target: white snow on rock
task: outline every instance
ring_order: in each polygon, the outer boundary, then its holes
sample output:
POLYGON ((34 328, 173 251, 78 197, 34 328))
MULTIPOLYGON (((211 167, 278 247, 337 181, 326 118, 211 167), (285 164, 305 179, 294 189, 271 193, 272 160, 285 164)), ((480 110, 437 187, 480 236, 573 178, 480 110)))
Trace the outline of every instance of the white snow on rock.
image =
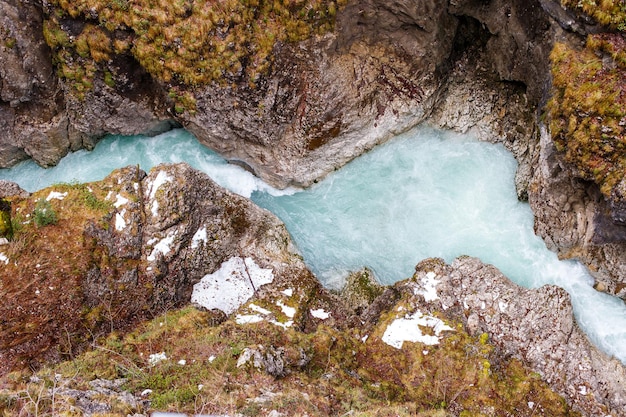
POLYGON ((195 249, 199 246, 200 242, 204 242, 205 243, 207 242, 207 238, 206 227, 201 227, 203 228, 198 229, 192 238, 191 249, 195 249))
POLYGON ((251 324, 260 322, 264 320, 264 318, 258 315, 237 315, 235 319, 236 323, 241 325, 246 324, 251 324))
POLYGON ((5 262, 3 263, 7 264, 9 263, 9 259, 8 258, 4 253, 0 252, 0 262, 5 262))
POLYGON ((296 312, 296 308, 291 307, 286 305, 281 301, 283 300, 277 300, 276 305, 280 307, 282 311, 287 317, 292 318, 295 316, 296 312))
POLYGON ((233 257, 221 264, 220 269, 213 273, 205 276, 194 286, 191 298, 191 302, 202 306, 208 309, 218 309, 227 314, 231 314, 252 297, 256 289, 273 281, 274 277, 272 269, 264 269, 259 267, 250 256, 244 259, 238 257, 233 257))
POLYGON ((149 187, 150 191, 149 194, 149 198, 152 202, 151 211, 153 216, 158 216, 158 206, 159 208, 158 202, 155 197, 156 197, 156 193, 159 187, 165 183, 173 181, 172 177, 168 175, 168 173, 164 171, 159 171, 156 177, 149 187))
POLYGON ((440 280, 436 280, 436 274, 431 271, 421 278, 420 282, 423 289, 415 289, 414 293, 417 295, 421 294, 426 302, 433 301, 439 299, 436 287, 440 280))
POLYGON ((158 242, 153 248, 152 252, 146 259, 151 262, 155 260, 158 253, 162 253, 163 255, 167 255, 171 249, 171 245, 176 235, 176 231, 169 235, 158 242))
POLYGON ((451 327, 447 326, 443 321, 435 317, 423 315, 419 310, 413 314, 409 314, 403 318, 396 319, 388 326, 383 335, 382 340, 387 344, 398 349, 401 349, 404 341, 419 342, 428 345, 435 345, 439 344, 441 331, 454 331, 451 327), (420 326, 427 327, 433 329, 434 335, 429 335, 423 334, 420 326))
POLYGON ((327 312, 323 309, 317 309, 315 310, 311 309, 310 312, 312 316, 319 319, 324 320, 330 317, 330 313, 327 312))
POLYGON ((280 292, 288 297, 294 296, 293 295, 293 289, 289 288, 282 291, 280 292))
POLYGON ((68 192, 62 193, 54 191, 51 191, 49 195, 46 198, 47 201, 54 199, 62 200, 67 196, 68 192))
POLYGON ((250 303, 248 306, 249 309, 264 315, 268 315, 272 312, 268 310, 257 305, 253 303, 250 303))
POLYGON ((128 203, 129 201, 128 199, 124 197, 119 194, 116 195, 116 200, 114 204, 115 207, 118 208, 128 203))
POLYGON ((269 322, 284 329, 286 329, 292 326, 293 326, 293 320, 290 320, 284 323, 274 320, 270 320, 269 322))
POLYGON ((124 217, 125 213, 126 213, 126 209, 124 209, 120 212, 116 213, 115 222, 115 226, 117 231, 121 231, 126 228, 126 221, 124 217))

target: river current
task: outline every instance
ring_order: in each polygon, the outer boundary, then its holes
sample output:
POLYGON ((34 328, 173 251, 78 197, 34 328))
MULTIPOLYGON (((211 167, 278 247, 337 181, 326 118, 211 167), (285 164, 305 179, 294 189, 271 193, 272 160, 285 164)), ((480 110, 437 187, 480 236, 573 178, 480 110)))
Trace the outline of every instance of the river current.
POLYGON ((210 175, 216 182, 270 210, 283 220, 307 263, 326 287, 340 288, 347 272, 368 266, 380 282, 389 284, 411 276, 416 264, 427 257, 440 257, 449 262, 459 255, 475 256, 494 265, 515 282, 525 287, 538 287, 545 284, 556 284, 570 292, 578 324, 598 347, 626 363, 626 304, 617 298, 595 291, 592 287, 593 280, 581 264, 574 261, 560 261, 533 232, 533 216, 528 204, 517 201, 514 185, 516 161, 504 147, 482 142, 470 137, 427 128, 418 128, 395 138, 358 158, 306 190, 276 190, 241 168, 227 163, 218 155, 199 144, 192 135, 180 128, 154 137, 133 137, 109 136, 100 141, 92 152, 78 151, 67 156, 55 167, 44 170, 31 161, 25 161, 10 169, 0 170, 0 178, 14 181, 31 192, 59 182, 88 182, 102 179, 117 167, 139 164, 145 171, 163 162, 186 162, 210 175))

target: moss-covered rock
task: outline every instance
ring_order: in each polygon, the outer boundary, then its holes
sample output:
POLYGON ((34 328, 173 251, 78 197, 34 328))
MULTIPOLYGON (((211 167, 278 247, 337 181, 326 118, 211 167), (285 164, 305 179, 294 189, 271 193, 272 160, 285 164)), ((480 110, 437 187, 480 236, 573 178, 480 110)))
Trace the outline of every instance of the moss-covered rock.
POLYGON ((11 219, 11 207, 10 202, 0 197, 0 238, 9 239, 13 238, 13 229, 11 219))
MULTIPOLYGON (((272 51, 276 43, 297 41, 332 30, 337 9, 346 1, 310 0, 295 1, 233 0, 216 2, 202 0, 149 2, 145 0, 105 2, 97 0, 70 1, 59 0, 47 3, 47 17, 44 26, 45 39, 55 53, 59 75, 70 83, 79 97, 92 87, 93 77, 105 77, 102 65, 117 55, 132 55, 143 68, 156 79, 174 88, 181 86, 193 87, 215 82, 221 84, 232 82, 254 84, 260 74, 265 73, 272 62, 272 51)), ((194 101, 190 99, 177 102, 181 109, 194 110, 194 101)))
POLYGON ((550 128, 558 150, 564 153, 565 159, 576 167, 580 176, 596 183, 607 198, 611 196, 613 188, 622 181, 626 172, 626 83, 626 41, 621 34, 589 35, 585 48, 579 50, 562 43, 556 44, 551 56, 554 94, 548 105, 550 116, 550 128))

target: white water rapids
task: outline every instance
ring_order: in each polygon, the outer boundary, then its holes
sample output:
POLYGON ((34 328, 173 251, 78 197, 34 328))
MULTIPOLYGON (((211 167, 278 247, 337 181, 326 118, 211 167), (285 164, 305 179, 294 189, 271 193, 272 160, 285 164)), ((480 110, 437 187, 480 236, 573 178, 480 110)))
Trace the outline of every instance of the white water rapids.
POLYGON ((388 284, 411 276, 415 265, 424 258, 440 257, 449 262, 461 255, 475 256, 494 265, 515 282, 526 287, 538 287, 545 284, 558 284, 570 293, 578 323, 592 341, 603 350, 626 363, 626 304, 617 298, 595 291, 592 287, 593 280, 582 265, 574 261, 560 261, 533 232, 533 216, 528 204, 519 202, 514 189, 515 159, 501 146, 483 143, 468 137, 425 128, 420 128, 400 136, 360 157, 307 190, 277 191, 237 166, 228 164, 220 157, 199 144, 193 136, 183 130, 176 130, 151 138, 106 137, 91 152, 81 151, 68 155, 56 167, 45 170, 28 160, 8 170, 0 170, 0 178, 15 181, 30 192, 58 182, 86 182, 102 179, 115 168, 139 164, 144 171, 161 162, 186 162, 210 175, 216 182, 270 210, 283 220, 307 263, 325 286, 339 288, 347 272, 368 266, 382 283, 388 284))

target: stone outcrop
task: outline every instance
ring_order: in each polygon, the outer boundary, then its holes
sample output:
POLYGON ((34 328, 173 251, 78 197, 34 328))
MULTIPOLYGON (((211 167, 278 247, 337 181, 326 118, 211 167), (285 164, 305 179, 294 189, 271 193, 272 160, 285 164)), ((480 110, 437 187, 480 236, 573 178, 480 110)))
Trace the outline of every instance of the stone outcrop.
POLYGON ((578 258, 587 265, 596 282, 596 288, 626 299, 626 245, 623 240, 626 232, 624 226, 613 218, 611 209, 595 184, 577 178, 570 167, 563 163, 552 142, 546 128, 542 126, 539 159, 533 175, 529 201, 535 215, 535 232, 543 238, 549 248, 555 251, 563 258, 578 258))
POLYGON ((427 260, 418 265, 413 279, 420 287, 414 293, 425 293, 431 288, 436 289, 438 299, 429 301, 425 296, 421 304, 426 308, 445 311, 462 319, 471 334, 487 333, 491 342, 501 349, 501 354, 520 358, 543 377, 550 385, 580 411, 587 416, 614 415, 623 415, 626 403, 626 367, 614 358, 609 358, 590 343, 575 322, 569 297, 565 290, 555 286, 546 286, 536 289, 525 289, 512 283, 495 268, 474 258, 464 257, 457 259, 449 266, 435 260, 427 260), (428 277, 428 272, 436 275, 428 277))
POLYGON ((0 373, 28 364, 35 365, 49 359, 58 359, 85 345, 89 333, 94 337, 105 332, 128 328, 149 315, 189 303, 193 287, 203 276, 215 272, 223 261, 235 256, 252 258, 260 267, 271 269, 276 280, 310 274, 299 256, 294 253, 289 235, 282 223, 268 211, 259 208, 246 199, 219 187, 206 175, 184 164, 157 167, 148 174, 134 167, 117 170, 103 181, 86 186, 62 186, 38 192, 29 197, 16 195, 10 198, 14 219, 20 228, 13 241, 1 248, 0 277, 3 289, 2 322, 0 326, 0 373), (47 226, 35 226, 29 218, 38 216, 36 202, 47 198, 58 222, 47 226))

